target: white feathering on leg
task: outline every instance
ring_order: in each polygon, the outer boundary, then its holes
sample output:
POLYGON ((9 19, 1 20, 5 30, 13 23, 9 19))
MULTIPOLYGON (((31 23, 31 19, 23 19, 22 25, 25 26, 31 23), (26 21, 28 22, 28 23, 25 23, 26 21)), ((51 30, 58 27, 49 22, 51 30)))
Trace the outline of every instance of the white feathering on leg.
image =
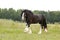
POLYGON ((24 32, 28 32, 29 30, 29 29, 26 25, 26 29, 25 27, 24 32))
POLYGON ((37 33, 40 34, 42 33, 42 28, 40 26, 40 31, 37 33))
POLYGON ((32 32, 30 28, 29 27, 29 32, 27 33, 32 34, 32 32))
POLYGON ((45 32, 47 32, 47 29, 45 27, 45 32))

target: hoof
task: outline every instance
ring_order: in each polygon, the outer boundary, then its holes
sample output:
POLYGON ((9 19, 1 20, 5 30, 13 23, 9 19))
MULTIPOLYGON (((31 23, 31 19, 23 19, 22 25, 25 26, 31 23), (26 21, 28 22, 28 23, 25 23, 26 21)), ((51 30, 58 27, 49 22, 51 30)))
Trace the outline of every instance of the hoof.
POLYGON ((28 32, 28 34, 32 34, 32 32, 28 32))

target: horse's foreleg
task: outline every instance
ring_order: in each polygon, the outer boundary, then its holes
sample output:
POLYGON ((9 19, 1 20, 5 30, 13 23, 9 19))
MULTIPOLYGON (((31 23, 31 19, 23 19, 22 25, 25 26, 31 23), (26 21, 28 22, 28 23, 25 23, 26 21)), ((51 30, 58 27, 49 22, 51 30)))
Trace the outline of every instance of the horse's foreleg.
POLYGON ((28 32, 30 35, 32 32, 30 28, 30 25, 27 25, 26 23, 26 29, 25 27, 24 32, 28 32))
POLYGON ((28 33, 31 34, 32 34, 32 32, 29 26, 29 30, 28 33))
POLYGON ((28 32, 29 29, 27 25, 26 28, 25 27, 24 32, 28 32))

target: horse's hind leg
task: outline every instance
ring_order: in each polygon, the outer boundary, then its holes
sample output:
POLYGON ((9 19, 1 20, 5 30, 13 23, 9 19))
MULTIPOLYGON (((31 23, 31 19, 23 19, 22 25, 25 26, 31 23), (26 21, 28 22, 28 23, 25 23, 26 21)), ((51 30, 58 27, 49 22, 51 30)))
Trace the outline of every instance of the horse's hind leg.
POLYGON ((44 25, 44 29, 46 33, 47 31, 47 25, 44 25))
POLYGON ((46 33, 47 31, 47 24, 45 19, 43 22, 43 26, 46 33))
POLYGON ((42 32, 42 30, 43 26, 41 24, 40 29, 38 33, 39 34, 43 33, 42 32))
POLYGON ((47 31, 47 26, 46 22, 44 24, 43 22, 43 26, 46 33, 47 31))

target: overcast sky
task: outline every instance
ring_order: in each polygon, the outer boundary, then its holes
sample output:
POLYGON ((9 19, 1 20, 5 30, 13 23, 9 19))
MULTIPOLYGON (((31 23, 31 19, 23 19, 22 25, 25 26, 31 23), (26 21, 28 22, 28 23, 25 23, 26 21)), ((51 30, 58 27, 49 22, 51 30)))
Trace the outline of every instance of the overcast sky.
POLYGON ((36 10, 41 10, 48 11, 46 10, 55 11, 60 10, 60 0, 0 0, 0 8, 13 8, 17 10, 18 9, 23 9, 36 10))

